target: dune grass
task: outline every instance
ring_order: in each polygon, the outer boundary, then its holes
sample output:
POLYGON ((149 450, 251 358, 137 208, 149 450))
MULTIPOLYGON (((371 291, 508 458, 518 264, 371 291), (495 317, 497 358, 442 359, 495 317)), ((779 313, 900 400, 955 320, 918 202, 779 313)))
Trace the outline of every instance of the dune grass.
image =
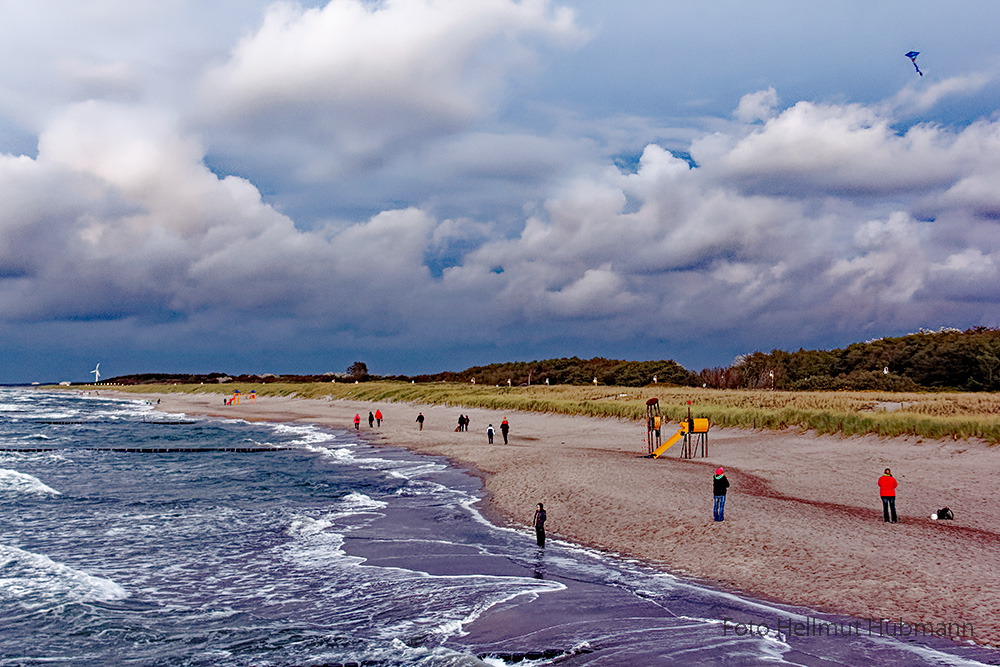
POLYGON ((1000 443, 1000 394, 972 393, 805 392, 721 390, 675 387, 626 388, 602 386, 557 386, 503 387, 450 383, 408 383, 387 381, 360 383, 291 383, 198 385, 147 385, 114 387, 123 392, 152 393, 191 392, 230 395, 237 389, 245 395, 254 390, 258 396, 288 396, 332 400, 341 399, 450 405, 500 410, 521 410, 637 420, 645 419, 647 398, 657 397, 663 415, 672 422, 686 417, 690 400, 692 417, 708 417, 713 425, 771 430, 796 427, 824 434, 899 436, 906 435, 937 439, 980 438, 991 444, 1000 443))

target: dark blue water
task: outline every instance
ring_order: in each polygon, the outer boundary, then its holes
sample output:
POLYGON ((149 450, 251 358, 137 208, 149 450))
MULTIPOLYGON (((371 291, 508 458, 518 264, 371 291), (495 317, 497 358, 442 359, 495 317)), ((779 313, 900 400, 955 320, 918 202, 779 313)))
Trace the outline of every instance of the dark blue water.
POLYGON ((32 448, 52 451, 0 452, 0 665, 387 665, 657 665, 661 664, 926 665, 1000 664, 1000 653, 944 639, 873 633, 865 620, 856 630, 834 636, 796 633, 791 623, 854 622, 720 592, 652 570, 636 563, 556 541, 540 551, 527 531, 489 525, 478 512, 479 481, 437 459, 361 442, 355 434, 305 426, 194 419, 152 412, 148 405, 74 394, 0 389, 0 449, 32 448), (263 449, 257 452, 217 451, 125 452, 119 449, 263 449))

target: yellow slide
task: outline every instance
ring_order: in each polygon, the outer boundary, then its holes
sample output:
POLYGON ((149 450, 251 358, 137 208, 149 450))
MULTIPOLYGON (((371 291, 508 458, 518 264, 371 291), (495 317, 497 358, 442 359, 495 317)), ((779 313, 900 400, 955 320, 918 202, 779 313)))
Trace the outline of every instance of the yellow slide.
POLYGON ((657 458, 664 453, 684 435, 687 431, 687 423, 682 423, 681 427, 675 434, 665 441, 653 452, 652 457, 657 458))

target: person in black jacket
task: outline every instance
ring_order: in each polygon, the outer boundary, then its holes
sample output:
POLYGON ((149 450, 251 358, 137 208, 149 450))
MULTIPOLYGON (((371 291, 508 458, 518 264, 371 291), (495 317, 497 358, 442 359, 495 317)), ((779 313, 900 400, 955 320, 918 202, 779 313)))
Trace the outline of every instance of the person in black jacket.
POLYGON ((714 476, 713 483, 714 505, 713 512, 714 522, 724 521, 724 508, 727 490, 730 484, 724 473, 723 467, 719 467, 716 471, 714 476))
POLYGON ((538 503, 533 520, 532 525, 535 529, 537 542, 538 546, 544 548, 545 544, 545 533, 544 524, 546 520, 546 513, 542 503, 538 503))

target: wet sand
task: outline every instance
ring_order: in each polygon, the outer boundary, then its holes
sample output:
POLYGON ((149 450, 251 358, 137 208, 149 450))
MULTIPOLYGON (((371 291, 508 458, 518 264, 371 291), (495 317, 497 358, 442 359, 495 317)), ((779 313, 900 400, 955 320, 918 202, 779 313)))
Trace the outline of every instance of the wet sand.
POLYGON ((223 406, 221 395, 172 394, 123 396, 129 398, 162 399, 160 410, 243 419, 311 423, 350 429, 356 412, 362 416, 362 436, 419 452, 441 455, 481 475, 489 501, 487 509, 495 521, 527 526, 537 502, 545 502, 550 535, 647 561, 666 570, 777 601, 869 619, 963 626, 965 637, 987 645, 1000 645, 1000 523, 994 506, 997 493, 990 475, 1000 461, 1000 450, 975 441, 939 441, 903 438, 817 436, 811 433, 712 429, 708 458, 679 460, 679 443, 662 459, 647 460, 645 424, 618 420, 440 406, 261 397, 255 405, 223 406), (884 524, 876 480, 887 466, 899 481, 897 496, 898 524, 884 524), (722 464, 731 483, 724 523, 712 522, 712 473, 722 464), (930 514, 945 505, 955 511, 955 521, 932 521, 930 514), (381 428, 369 429, 366 415, 377 408, 385 415, 381 428), (498 426, 505 415, 511 424, 510 445, 504 445, 498 426), (470 432, 455 432, 459 413, 471 416, 470 432), (486 427, 491 422, 497 430, 493 446, 487 444, 486 427), (418 411, 427 417, 422 432, 415 422, 418 411))

